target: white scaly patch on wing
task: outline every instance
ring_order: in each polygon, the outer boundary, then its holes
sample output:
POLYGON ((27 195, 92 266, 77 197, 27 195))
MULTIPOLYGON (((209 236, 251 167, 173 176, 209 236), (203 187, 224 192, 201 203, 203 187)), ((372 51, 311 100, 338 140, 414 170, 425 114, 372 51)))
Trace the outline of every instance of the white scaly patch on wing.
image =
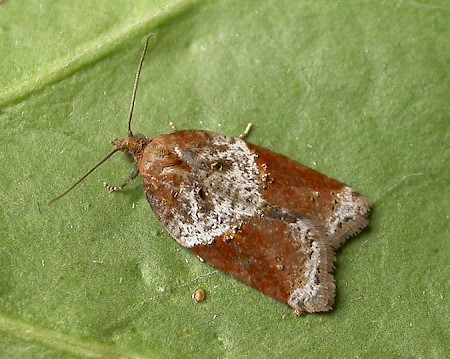
POLYGON ((329 250, 319 238, 324 235, 309 221, 298 220, 290 226, 292 235, 300 242, 305 253, 309 255, 309 260, 305 261, 304 270, 305 285, 300 288, 295 288, 292 293, 288 302, 290 306, 301 311, 313 312, 318 310, 328 310, 330 298, 334 297, 334 286, 333 279, 329 271, 333 261, 330 257, 329 259, 329 250), (331 259, 331 265, 328 263, 331 259))
POLYGON ((356 220, 360 217, 366 215, 368 211, 368 206, 364 199, 355 195, 355 193, 353 189, 349 187, 344 187, 343 189, 335 194, 337 202, 334 212, 328 219, 328 222, 326 227, 328 235, 333 235, 338 231, 339 227, 347 222, 351 222, 356 220))
MULTIPOLYGON (((224 171, 216 171, 202 177, 201 168, 198 175, 203 179, 198 184, 206 192, 210 206, 207 211, 202 211, 199 203, 198 188, 185 184, 180 187, 180 206, 184 207, 182 212, 187 213, 190 218, 187 222, 185 218, 175 215, 169 224, 169 231, 180 244, 186 247, 211 244, 218 237, 228 232, 232 225, 247 217, 251 217, 259 214, 265 202, 260 194, 259 181, 259 173, 256 161, 256 155, 250 151, 246 143, 238 138, 233 139, 223 135, 215 135, 212 142, 212 146, 204 147, 198 155, 209 162, 224 161, 231 165, 224 171)), ((174 151, 182 158, 182 152, 178 149, 174 151)))

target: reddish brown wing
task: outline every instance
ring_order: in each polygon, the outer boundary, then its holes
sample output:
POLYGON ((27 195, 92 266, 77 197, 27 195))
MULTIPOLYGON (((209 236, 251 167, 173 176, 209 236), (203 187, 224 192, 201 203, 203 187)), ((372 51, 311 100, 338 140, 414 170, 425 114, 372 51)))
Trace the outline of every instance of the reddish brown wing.
POLYGON ((360 195, 343 184, 286 157, 248 143, 249 149, 257 155, 257 163, 261 178, 261 192, 263 197, 270 205, 271 209, 265 209, 264 216, 249 219, 238 229, 224 235, 208 246, 194 246, 192 250, 211 264, 248 285, 274 298, 289 304, 299 313, 325 311, 330 310, 334 302, 335 290, 334 278, 331 274, 335 257, 334 250, 349 237, 357 233, 369 223, 367 218, 370 208, 370 202, 360 195), (301 240, 302 234, 295 231, 291 224, 296 221, 304 221, 311 231, 307 240, 301 240), (280 209, 285 215, 280 214, 280 209))
POLYGON ((250 286, 291 306, 299 313, 330 310, 334 300, 335 286, 331 273, 335 257, 334 251, 345 239, 361 230, 368 222, 369 202, 350 188, 340 183, 285 157, 260 147, 246 143, 240 139, 203 131, 180 131, 170 135, 160 136, 149 142, 138 162, 140 171, 143 176, 148 199, 157 216, 172 236, 182 245, 190 249, 211 264, 250 286))
POLYGON ((336 249, 348 238, 358 233, 369 224, 368 218, 371 202, 355 191, 338 181, 324 175, 286 157, 261 147, 248 143, 249 148, 258 156, 258 167, 263 177, 263 197, 270 203, 294 213, 298 213, 313 219, 326 229, 327 239, 330 245, 336 249))
POLYGON ((303 221, 304 225, 309 225, 308 233, 303 233, 301 229, 276 215, 269 215, 258 218, 251 218, 245 221, 237 232, 228 233, 218 238, 209 246, 195 246, 190 249, 209 263, 244 283, 266 294, 291 306, 298 314, 330 310, 334 301, 335 289, 334 279, 331 274, 334 258, 334 254, 329 246, 322 241, 323 233, 307 221, 303 221))

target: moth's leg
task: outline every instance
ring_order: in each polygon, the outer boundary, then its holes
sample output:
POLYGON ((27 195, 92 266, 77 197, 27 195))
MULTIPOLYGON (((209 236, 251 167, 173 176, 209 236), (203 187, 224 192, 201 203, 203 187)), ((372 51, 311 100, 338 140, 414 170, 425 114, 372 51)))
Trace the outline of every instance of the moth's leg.
POLYGON ((125 187, 134 179, 139 175, 139 170, 137 167, 132 173, 126 180, 122 185, 118 186, 113 186, 105 182, 103 184, 106 189, 110 192, 114 192, 122 190, 125 187))
POLYGON ((244 139, 249 133, 251 129, 252 125, 252 123, 248 123, 244 131, 238 136, 240 139, 244 139))
POLYGON ((169 126, 174 133, 175 131, 176 133, 177 129, 174 123, 173 122, 169 122, 169 126))

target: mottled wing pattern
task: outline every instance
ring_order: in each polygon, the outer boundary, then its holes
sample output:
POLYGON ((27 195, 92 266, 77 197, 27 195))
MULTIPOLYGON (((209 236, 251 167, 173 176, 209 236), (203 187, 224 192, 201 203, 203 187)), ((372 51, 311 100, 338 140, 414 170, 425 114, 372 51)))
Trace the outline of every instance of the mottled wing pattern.
POLYGON ((189 248, 211 264, 246 284, 293 307, 299 313, 330 310, 334 300, 335 286, 332 271, 335 258, 334 250, 350 236, 358 232, 367 225, 370 202, 348 187, 285 157, 239 139, 204 131, 181 131, 155 138, 147 146, 141 159, 138 163, 147 191, 148 200, 159 219, 174 238, 182 245, 189 248))

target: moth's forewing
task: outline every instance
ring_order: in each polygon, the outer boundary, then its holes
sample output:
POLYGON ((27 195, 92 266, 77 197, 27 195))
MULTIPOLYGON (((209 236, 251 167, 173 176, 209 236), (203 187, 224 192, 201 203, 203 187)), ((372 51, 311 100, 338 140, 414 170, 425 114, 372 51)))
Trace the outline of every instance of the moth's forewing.
POLYGON ((211 264, 246 284, 293 307, 298 313, 324 311, 330 310, 334 300, 335 288, 332 271, 335 258, 334 249, 350 236, 358 232, 368 224, 369 202, 350 188, 286 157, 236 138, 204 131, 181 131, 157 137, 148 144, 137 164, 143 177, 148 199, 157 216, 168 231, 180 244, 190 249, 211 264))

